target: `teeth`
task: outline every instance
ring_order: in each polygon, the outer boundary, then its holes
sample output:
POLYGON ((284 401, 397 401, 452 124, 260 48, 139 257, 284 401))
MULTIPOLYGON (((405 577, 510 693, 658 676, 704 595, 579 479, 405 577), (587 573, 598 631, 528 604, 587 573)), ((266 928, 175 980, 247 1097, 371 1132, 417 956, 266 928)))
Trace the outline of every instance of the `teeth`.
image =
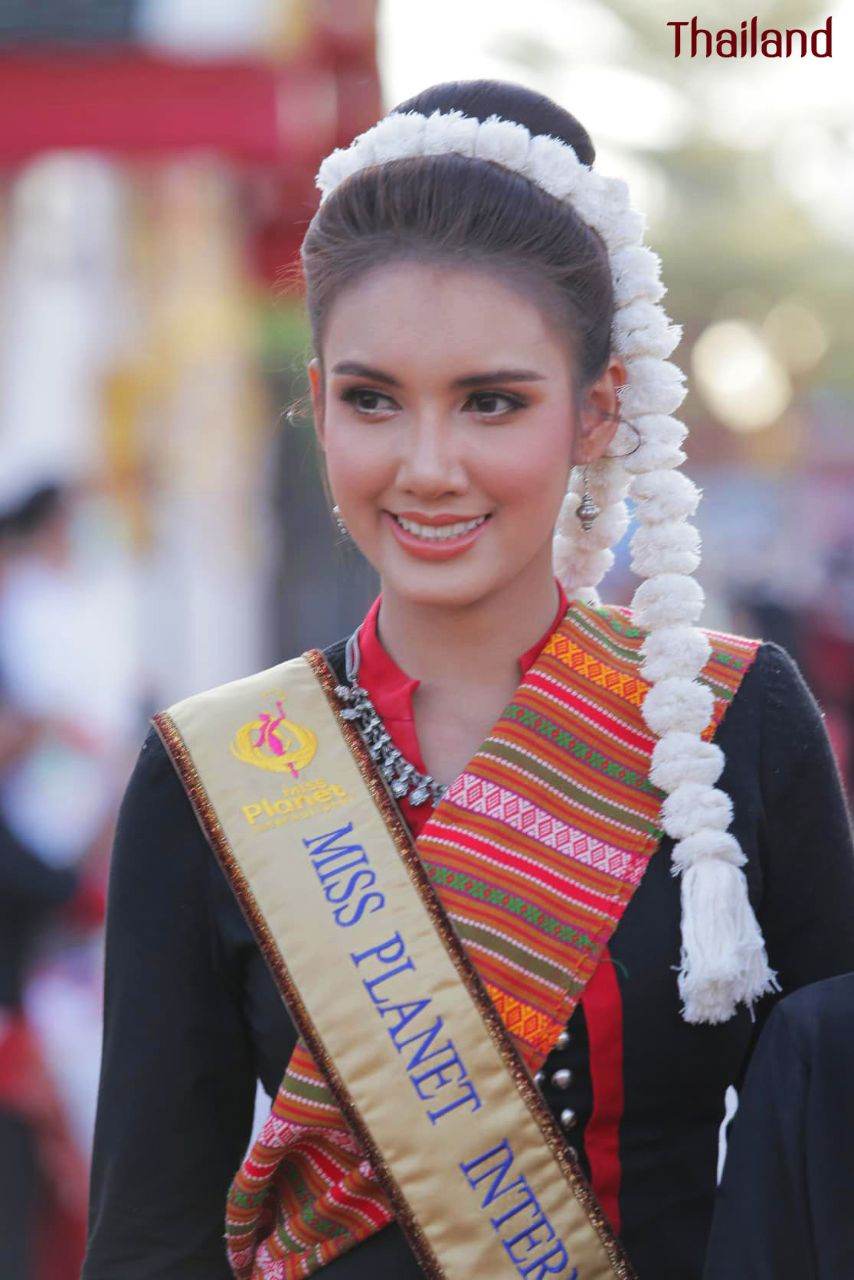
POLYGON ((426 540, 445 540, 459 536, 476 528, 485 521, 486 516, 480 516, 472 520, 440 526, 423 525, 400 516, 395 516, 396 521, 407 531, 426 540))

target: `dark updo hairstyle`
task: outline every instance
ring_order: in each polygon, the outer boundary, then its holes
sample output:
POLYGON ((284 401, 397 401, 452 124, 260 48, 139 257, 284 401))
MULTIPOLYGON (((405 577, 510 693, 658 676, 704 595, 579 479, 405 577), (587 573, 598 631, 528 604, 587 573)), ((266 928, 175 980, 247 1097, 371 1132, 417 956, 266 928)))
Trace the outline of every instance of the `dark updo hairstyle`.
MULTIPOLYGON (((403 260, 486 266, 530 290, 567 334, 574 363, 576 397, 605 370, 611 349, 614 295, 608 252, 600 236, 583 222, 573 208, 518 174, 490 161, 446 154, 408 157, 365 168, 346 178, 323 202, 309 226, 301 251, 314 348, 320 357, 325 324, 335 296, 369 270, 389 262, 403 260)), ((583 164, 592 165, 596 153, 586 129, 570 114, 543 95, 513 83, 481 80, 439 84, 400 104, 395 111, 429 114, 457 110, 484 122, 491 114, 525 126, 532 135, 549 135, 570 144, 583 164)))

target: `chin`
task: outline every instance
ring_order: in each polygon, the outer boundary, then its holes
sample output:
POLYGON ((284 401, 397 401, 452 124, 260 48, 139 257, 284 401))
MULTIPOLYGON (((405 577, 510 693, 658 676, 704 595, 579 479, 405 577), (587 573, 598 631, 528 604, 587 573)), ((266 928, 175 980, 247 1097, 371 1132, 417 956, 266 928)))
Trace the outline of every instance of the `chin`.
POLYGON ((498 573, 486 566, 452 566, 448 563, 432 565, 416 564, 411 567, 398 563, 378 567, 384 589, 391 589, 399 596, 415 604, 436 606, 461 607, 474 603, 498 589, 509 575, 498 573))

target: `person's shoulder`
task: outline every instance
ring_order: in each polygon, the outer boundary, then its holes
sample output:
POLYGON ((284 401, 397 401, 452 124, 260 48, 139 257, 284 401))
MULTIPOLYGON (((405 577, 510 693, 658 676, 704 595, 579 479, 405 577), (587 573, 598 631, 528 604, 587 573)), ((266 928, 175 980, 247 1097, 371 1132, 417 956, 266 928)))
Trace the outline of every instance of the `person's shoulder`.
POLYGON ((119 824, 124 826, 151 823, 170 824, 186 808, 191 811, 173 759, 153 721, 148 727, 125 787, 119 811, 119 824))
POLYGON ((678 674, 687 652, 687 634, 689 630, 698 632, 707 642, 708 657, 703 674, 711 677, 724 671, 737 675, 745 673, 759 658, 764 665, 770 663, 784 666, 793 662, 785 650, 761 637, 697 625, 692 627, 669 620, 666 593, 662 593, 661 602, 649 600, 650 608, 657 620, 657 625, 641 621, 637 612, 628 606, 605 603, 580 605, 587 618, 620 643, 621 647, 640 662, 647 658, 651 648, 655 652, 658 666, 671 658, 674 674, 678 674), (653 644, 648 643, 653 635, 653 644))
POLYGON ((139 789, 154 788, 172 772, 172 764, 161 738, 153 723, 149 723, 145 736, 138 753, 130 779, 129 788, 139 789))
POLYGON ((110 871, 110 896, 112 901, 120 899, 136 914, 141 902, 150 906, 158 885, 165 892, 167 886, 192 881, 207 858, 207 846, 189 798, 171 757, 153 724, 148 729, 130 773, 118 808, 110 871))
POLYGON ((780 999, 768 1019, 771 1032, 787 1037, 792 1043, 801 1047, 838 1043, 843 1047, 849 1062, 854 1054, 854 972, 848 972, 806 985, 780 999))
POLYGON ((702 662, 696 678, 711 690, 717 709, 722 709, 720 730, 739 745, 740 755, 750 743, 758 749, 759 735, 776 737, 791 724, 814 724, 819 713, 812 694, 794 657, 779 643, 754 635, 704 626, 689 627, 667 622, 663 613, 660 626, 643 625, 632 607, 610 604, 584 605, 584 632, 595 632, 597 647, 606 650, 625 669, 632 667, 641 679, 657 682, 669 676, 692 676, 702 662))
POLYGON ((854 970, 814 982, 784 996, 776 1006, 793 1021, 802 1022, 813 1015, 823 1021, 845 1016, 854 1025, 854 970))
POLYGON ((156 725, 175 710, 192 706, 197 710, 202 710, 206 704, 215 707, 230 702, 239 702, 247 695, 253 695, 256 690, 267 687, 272 688, 288 679, 290 673, 303 665, 307 659, 319 654, 337 675, 339 666, 343 669, 346 639, 340 639, 322 648, 311 648, 266 667, 254 670, 218 684, 194 691, 156 712, 151 721, 156 725))
POLYGON ((272 665, 189 694, 155 712, 135 764, 125 796, 125 804, 147 803, 153 794, 173 789, 183 773, 182 760, 186 750, 183 740, 183 726, 190 722, 203 732, 219 732, 232 720, 237 732, 264 722, 266 709, 268 718, 283 714, 282 701, 287 701, 288 682, 299 670, 304 672, 306 659, 320 658, 336 681, 344 679, 346 639, 340 639, 322 649, 312 649, 272 665))

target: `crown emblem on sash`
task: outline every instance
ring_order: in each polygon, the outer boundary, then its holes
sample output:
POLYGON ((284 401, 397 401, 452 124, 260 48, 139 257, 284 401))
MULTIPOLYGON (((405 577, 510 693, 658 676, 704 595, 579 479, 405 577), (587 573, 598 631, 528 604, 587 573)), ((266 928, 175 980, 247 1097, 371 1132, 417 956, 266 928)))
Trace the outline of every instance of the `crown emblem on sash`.
POLYGON ((261 711, 257 718, 244 724, 239 728, 230 745, 231 753, 245 763, 273 772, 289 772, 295 779, 314 757, 317 747, 317 736, 312 730, 287 718, 281 698, 275 701, 275 712, 261 711))

